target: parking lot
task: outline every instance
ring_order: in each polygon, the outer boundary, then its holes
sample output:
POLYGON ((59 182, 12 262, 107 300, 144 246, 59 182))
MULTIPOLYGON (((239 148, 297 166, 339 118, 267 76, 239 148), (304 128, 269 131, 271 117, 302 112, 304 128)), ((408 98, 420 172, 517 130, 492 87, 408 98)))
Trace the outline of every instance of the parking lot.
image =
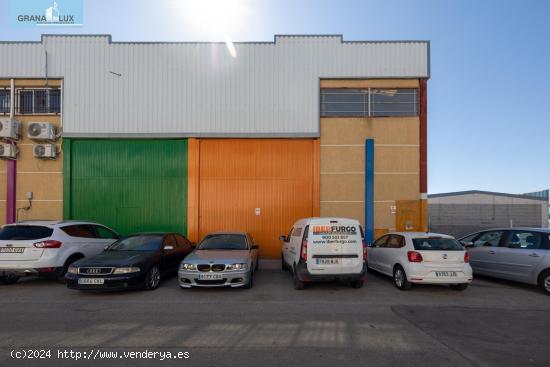
POLYGON ((158 290, 121 293, 85 293, 67 290, 64 286, 41 279, 25 279, 14 285, 1 287, 0 312, 0 365, 7 366, 76 364, 71 358, 59 359, 58 350, 94 354, 94 359, 79 359, 77 365, 130 365, 134 366, 160 364, 159 360, 136 358, 100 359, 96 351, 107 352, 144 351, 189 352, 188 359, 163 360, 162 365, 181 364, 202 366, 211 365, 221 366, 298 365, 333 366, 336 362, 351 365, 384 365, 401 366, 420 365, 491 366, 550 365, 548 330, 550 326, 550 299, 534 287, 478 277, 466 292, 459 292, 438 286, 418 286, 407 292, 397 291, 389 278, 370 273, 365 288, 356 289, 337 283, 315 284, 302 291, 293 290, 290 274, 266 267, 275 268, 274 264, 264 264, 253 289, 179 289, 176 278, 166 279, 158 290), (11 359, 12 350, 51 349, 52 356, 43 360, 11 359))

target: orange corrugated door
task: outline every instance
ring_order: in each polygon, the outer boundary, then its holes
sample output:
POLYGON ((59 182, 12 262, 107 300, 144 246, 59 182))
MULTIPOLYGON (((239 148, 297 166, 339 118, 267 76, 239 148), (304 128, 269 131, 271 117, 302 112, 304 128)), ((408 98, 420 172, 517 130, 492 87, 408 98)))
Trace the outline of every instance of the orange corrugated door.
POLYGON ((278 236, 286 233, 297 219, 312 216, 314 160, 313 140, 299 139, 200 139, 199 188, 199 234, 201 239, 208 232, 228 230, 249 231, 260 246, 262 258, 280 258, 281 246, 278 236))

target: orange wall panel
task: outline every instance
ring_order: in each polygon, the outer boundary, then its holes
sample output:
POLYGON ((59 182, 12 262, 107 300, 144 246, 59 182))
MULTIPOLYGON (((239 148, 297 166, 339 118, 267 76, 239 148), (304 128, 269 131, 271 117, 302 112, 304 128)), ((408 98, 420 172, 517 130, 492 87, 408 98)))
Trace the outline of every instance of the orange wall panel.
POLYGON ((251 233, 260 247, 260 255, 264 258, 280 258, 281 244, 278 239, 279 235, 287 233, 297 219, 313 216, 316 209, 314 203, 315 192, 319 179, 313 179, 318 168, 315 164, 315 140, 303 139, 201 139, 199 145, 199 230, 199 237, 203 238, 207 233, 215 231, 246 231, 251 233))

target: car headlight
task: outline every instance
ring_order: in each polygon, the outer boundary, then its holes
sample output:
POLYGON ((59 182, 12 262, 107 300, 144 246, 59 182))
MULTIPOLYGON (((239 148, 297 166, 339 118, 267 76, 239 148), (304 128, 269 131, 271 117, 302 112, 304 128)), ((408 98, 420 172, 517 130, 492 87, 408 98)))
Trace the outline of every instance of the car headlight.
POLYGON ((247 264, 245 263, 238 263, 234 264, 230 264, 226 266, 226 270, 243 270, 247 269, 247 264))
POLYGON ((183 262, 180 266, 181 271, 182 270, 191 271, 196 271, 197 269, 197 268, 196 264, 184 263, 183 262))
POLYGON ((74 274, 78 274, 78 267, 76 267, 70 266, 67 271, 67 273, 74 274))
POLYGON ((137 267, 118 267, 120 268, 115 268, 113 274, 123 274, 139 272, 141 268, 137 267))

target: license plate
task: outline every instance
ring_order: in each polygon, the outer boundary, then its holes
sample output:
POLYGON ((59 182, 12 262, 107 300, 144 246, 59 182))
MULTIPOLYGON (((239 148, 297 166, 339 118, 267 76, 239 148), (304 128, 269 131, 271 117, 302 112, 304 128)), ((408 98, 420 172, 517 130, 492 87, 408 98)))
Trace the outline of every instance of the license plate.
POLYGON ((457 276, 457 272, 451 271, 436 271, 435 273, 436 277, 455 277, 457 276))
POLYGON ((316 260, 316 264, 319 265, 336 265, 340 264, 340 259, 338 258, 317 258, 316 260))
POLYGON ((221 274, 199 274, 199 280, 219 280, 223 279, 223 275, 221 274))
POLYGON ((4 247, 0 248, 0 253, 23 253, 25 249, 24 247, 4 247))
POLYGON ((79 284, 88 285, 103 285, 104 283, 104 279, 102 278, 79 278, 78 282, 79 284))

